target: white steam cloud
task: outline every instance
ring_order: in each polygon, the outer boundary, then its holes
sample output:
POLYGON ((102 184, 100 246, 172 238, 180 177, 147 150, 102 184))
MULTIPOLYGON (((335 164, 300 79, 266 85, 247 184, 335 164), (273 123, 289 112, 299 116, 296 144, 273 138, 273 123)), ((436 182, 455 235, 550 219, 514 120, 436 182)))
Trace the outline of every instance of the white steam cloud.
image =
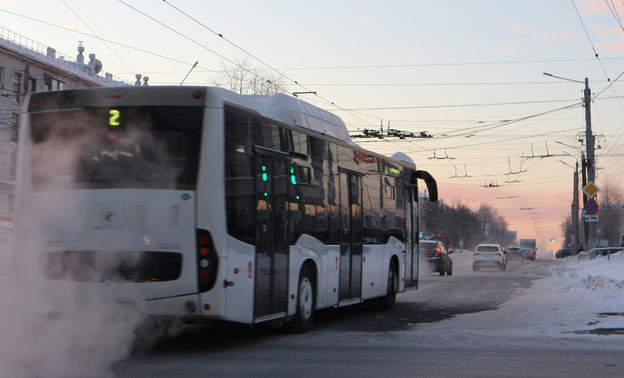
MULTIPOLYGON (((21 173, 33 177, 41 187, 51 186, 35 193, 38 200, 18 201, 16 231, 13 236, 15 248, 0 251, 0 259, 7 269, 0 269, 0 377, 113 377, 112 364, 130 354, 138 346, 137 331, 147 320, 131 301, 119 303, 116 294, 129 298, 137 298, 137 293, 114 293, 123 285, 113 285, 108 291, 106 281, 97 275, 97 267, 116 267, 120 253, 102 253, 97 255, 93 281, 80 280, 83 275, 75 273, 84 267, 88 276, 90 260, 74 259, 75 266, 66 266, 64 258, 45 258, 43 251, 52 251, 61 256, 68 250, 75 252, 84 244, 80 230, 90 218, 85 212, 91 205, 91 195, 78 195, 72 185, 81 180, 75 175, 98 177, 99 173, 76 169, 87 159, 122 159, 148 153, 145 140, 133 142, 127 139, 136 135, 126 134, 116 150, 97 147, 99 154, 84 156, 84 146, 98 145, 95 140, 103 135, 102 129, 94 136, 81 130, 75 139, 63 129, 60 134, 37 146, 36 151, 22 151, 22 163, 30 167, 31 158, 39 163, 31 172, 27 169, 21 173), (105 262, 106 256, 110 256, 113 260, 105 262), (65 238, 75 238, 67 244, 65 238)), ((92 244, 105 251, 115 249, 101 237, 92 244)), ((143 167, 142 174, 152 175, 157 167, 143 167)), ((132 266, 131 256, 124 256, 124 266, 132 266)), ((123 277, 110 280, 118 284, 123 277)), ((154 142, 153 148, 158 149, 163 147, 154 142)), ((116 175, 113 171, 101 175, 116 175)), ((29 189, 25 196, 34 194, 29 189)), ((75 130, 77 123, 71 125, 75 130)), ((91 163, 90 168, 98 166, 91 163)))

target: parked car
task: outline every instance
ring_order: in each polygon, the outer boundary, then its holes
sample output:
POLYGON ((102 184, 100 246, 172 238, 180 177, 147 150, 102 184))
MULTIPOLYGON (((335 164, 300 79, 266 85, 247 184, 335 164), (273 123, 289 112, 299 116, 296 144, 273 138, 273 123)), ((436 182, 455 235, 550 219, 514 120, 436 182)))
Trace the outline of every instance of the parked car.
POLYGON ((564 249, 560 249, 555 253, 555 257, 558 258, 564 258, 572 255, 572 250, 569 248, 562 248, 564 249))
POLYGON ((421 240, 419 243, 419 253, 422 260, 427 261, 433 271, 438 273, 442 276, 446 274, 450 276, 453 269, 452 260, 448 254, 451 254, 443 243, 435 240, 421 240))
POLYGON ((534 261, 536 258, 536 251, 531 248, 522 248, 522 259, 525 260, 530 260, 534 261))
POLYGON ((497 244, 479 244, 474 251, 472 258, 472 263, 473 271, 477 271, 484 267, 489 268, 497 268, 500 270, 506 270, 507 258, 502 248, 497 244))
POLYGON ((522 259, 523 255, 523 252, 521 247, 517 246, 507 246, 505 250, 507 257, 508 260, 516 259, 518 260, 522 259))

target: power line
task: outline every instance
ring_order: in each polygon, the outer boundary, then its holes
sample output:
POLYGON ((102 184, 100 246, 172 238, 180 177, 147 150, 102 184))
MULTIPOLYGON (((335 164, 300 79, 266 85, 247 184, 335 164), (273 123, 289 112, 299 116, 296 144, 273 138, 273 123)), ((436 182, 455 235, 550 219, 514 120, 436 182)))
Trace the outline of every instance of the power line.
MULTIPOLYGON (((590 61, 595 60, 592 58, 581 58, 577 59, 556 59, 534 60, 504 61, 478 62, 437 63, 407 64, 377 65, 362 65, 340 66, 310 67, 301 67, 279 68, 283 71, 289 71, 302 70, 306 71, 315 70, 340 70, 345 69, 349 70, 356 69, 371 69, 388 68, 392 69, 399 68, 422 67, 455 66, 483 65, 516 64, 521 64, 536 63, 534 64, 565 62, 577 62, 590 61)), ((624 58, 607 58, 603 60, 624 60, 624 58)))
POLYGON ((404 83, 406 82, 398 83, 307 83, 301 85, 308 85, 332 87, 361 87, 365 86, 372 87, 402 87, 425 86, 438 86, 442 87, 447 86, 499 86, 503 85, 507 86, 514 85, 553 85, 553 82, 545 82, 473 82, 451 83, 404 83))
POLYGON ((162 26, 178 35, 187 40, 197 45, 219 57, 224 60, 235 65, 237 65, 235 62, 224 56, 211 49, 205 45, 191 38, 180 32, 160 21, 137 8, 129 4, 122 0, 117 0, 121 3, 132 9, 138 13, 146 17, 162 26))
POLYGON ((451 108, 476 107, 501 106, 516 105, 544 104, 551 103, 578 101, 575 99, 570 99, 568 100, 547 100, 525 101, 515 102, 493 103, 482 103, 460 104, 427 105, 407 106, 379 107, 357 108, 343 108, 332 110, 333 111, 343 110, 348 111, 363 111, 386 110, 401 110, 424 109, 451 108))
POLYGON ((598 61, 604 73, 608 80, 608 75, 601 60, 600 59, 599 55, 595 48, 594 44, 584 23, 579 11, 578 10, 575 4, 574 0, 571 0, 571 1, 579 19, 583 28, 592 48, 595 57, 598 61))
MULTIPOLYGON (((252 71, 245 68, 228 58, 220 54, 201 43, 191 38, 158 20, 137 8, 130 5, 122 0, 117 0, 121 3, 132 9, 153 21, 177 34, 212 53, 226 61, 244 70, 254 76, 259 78, 259 75, 252 71)), ((277 72, 282 76, 296 84, 307 92, 313 92, 315 96, 324 101, 326 105, 332 105, 341 108, 333 102, 317 94, 313 91, 278 71, 277 72)), ((269 67, 273 68, 259 59, 247 52, 247 51, 228 41, 246 54, 261 62, 269 67)), ((354 114, 350 114, 354 117, 364 122, 368 122, 354 114)), ((194 21, 199 22, 187 14, 183 13, 185 15, 194 21)), ((214 33, 215 33, 212 29, 207 29, 214 33)), ((205 27, 207 27, 201 23, 199 24, 205 27)), ((219 33, 216 33, 218 35, 222 37, 219 33)), ((371 127, 374 125, 369 123, 371 127)))
POLYGON ((118 54, 96 33, 94 29, 89 26, 84 19, 79 16, 65 0, 63 0, 63 2, 69 9, 95 36, 114 54, 122 64, 132 72, 134 73, 134 72, 118 54))
POLYGON ((614 1, 605 0, 606 3, 609 10, 614 17, 616 21, 622 30, 624 30, 624 24, 623 24, 621 19, 620 18, 615 5, 613 2, 614 1))
MULTIPOLYGON (((147 54, 168 60, 174 62, 186 65, 190 67, 194 64, 187 62, 164 55, 148 51, 141 48, 121 43, 107 39, 102 38, 101 41, 106 41, 106 42, 147 54)), ((0 11, 6 13, 22 18, 39 23, 59 29, 71 32, 80 35, 89 37, 98 38, 97 36, 79 31, 75 30, 51 23, 38 19, 2 9, 0 11)), ((201 68, 209 72, 217 72, 217 71, 204 67, 198 66, 201 68)))
POLYGON ((215 31, 206 25, 190 15, 179 8, 173 5, 165 0, 162 1, 180 13, 214 34, 222 39, 231 45, 262 64, 267 67, 272 71, 292 82, 296 83, 296 81, 289 77, 285 75, 281 72, 253 54, 223 36, 222 34, 215 31))

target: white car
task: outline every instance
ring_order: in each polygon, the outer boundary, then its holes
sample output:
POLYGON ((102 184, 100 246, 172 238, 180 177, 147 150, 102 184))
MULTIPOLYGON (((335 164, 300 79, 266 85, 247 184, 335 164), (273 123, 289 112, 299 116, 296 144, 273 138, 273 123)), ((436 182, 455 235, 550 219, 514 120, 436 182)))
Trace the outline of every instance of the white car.
POLYGON ((472 257, 472 263, 473 271, 478 271, 481 267, 493 268, 497 268, 500 270, 506 270, 506 266, 507 260, 502 248, 497 244, 481 244, 476 247, 472 257))

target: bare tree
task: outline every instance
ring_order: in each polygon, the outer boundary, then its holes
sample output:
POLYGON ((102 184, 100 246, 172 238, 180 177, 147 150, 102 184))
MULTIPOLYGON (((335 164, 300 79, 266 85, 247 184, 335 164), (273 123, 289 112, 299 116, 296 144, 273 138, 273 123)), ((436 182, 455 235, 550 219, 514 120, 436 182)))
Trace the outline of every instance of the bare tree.
POLYGON ((463 249, 471 249, 481 242, 497 242, 504 246, 511 242, 507 236, 507 221, 493 208, 483 203, 476 213, 458 201, 451 207, 440 201, 433 203, 425 201, 420 204, 420 220, 421 232, 426 236, 441 234, 449 236, 450 247, 459 247, 459 241, 463 239, 463 249))
MULTIPOLYGON (((571 245, 571 238, 572 222, 571 215, 568 215, 562 222, 560 225, 560 229, 562 233, 564 236, 564 240, 562 246, 561 244, 561 248, 569 248, 571 245)), ((577 251, 572 251, 575 252, 577 251)))
POLYGON ((280 74, 271 75, 251 67, 252 66, 245 60, 236 62, 233 66, 228 67, 223 63, 224 70, 222 76, 218 79, 213 79, 213 85, 231 90, 240 94, 270 95, 278 93, 282 93, 286 92, 283 78, 280 74))
POLYGON ((622 204, 624 196, 620 188, 620 184, 610 180, 601 181, 599 196, 600 209, 599 212, 599 224, 604 230, 604 235, 597 235, 601 239, 607 239, 610 246, 618 246, 620 245, 622 218, 623 213, 622 208, 622 204))

